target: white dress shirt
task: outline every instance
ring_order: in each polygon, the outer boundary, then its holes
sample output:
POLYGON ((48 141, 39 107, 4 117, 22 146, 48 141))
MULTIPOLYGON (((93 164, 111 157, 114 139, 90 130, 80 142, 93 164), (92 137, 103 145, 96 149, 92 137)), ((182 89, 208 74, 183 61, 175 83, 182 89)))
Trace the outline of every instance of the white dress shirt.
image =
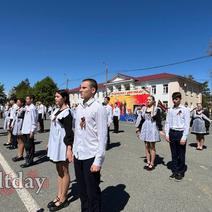
POLYGON ((37 119, 38 117, 36 107, 35 108, 34 104, 30 104, 32 105, 26 105, 25 108, 25 112, 22 128, 22 134, 26 134, 35 133, 35 132, 37 128, 37 119))
POLYGON ((15 119, 16 115, 16 113, 19 107, 18 108, 17 104, 13 104, 13 105, 10 112, 10 118, 11 120, 15 119))
POLYGON ((104 106, 107 112, 107 121, 108 127, 109 127, 113 120, 112 107, 108 104, 104 106))
POLYGON ((120 119, 120 111, 119 107, 114 107, 113 112, 113 116, 118 116, 118 119, 120 119))
POLYGON ((37 108, 38 114, 42 114, 42 120, 44 118, 45 108, 46 107, 42 104, 40 104, 37 108))
POLYGON ((189 109, 181 105, 177 106, 179 107, 173 107, 169 109, 167 115, 166 119, 165 130, 166 136, 169 136, 169 130, 171 129, 179 131, 183 131, 183 134, 182 139, 185 140, 186 140, 189 133, 190 123, 190 113, 189 109))
POLYGON ((89 159, 95 157, 93 165, 101 166, 104 160, 105 154, 105 149, 107 138, 107 114, 105 108, 93 98, 92 98, 84 104, 79 104, 76 110, 75 132, 73 148, 73 153, 75 157, 79 160, 84 160, 89 159), (85 127, 82 129, 80 125, 82 116, 85 118, 85 127))

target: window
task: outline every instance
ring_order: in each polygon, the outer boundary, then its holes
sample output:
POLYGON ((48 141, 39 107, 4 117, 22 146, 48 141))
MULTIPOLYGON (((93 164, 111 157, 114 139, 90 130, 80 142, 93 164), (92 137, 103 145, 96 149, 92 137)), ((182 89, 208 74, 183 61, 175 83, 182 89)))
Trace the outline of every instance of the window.
POLYGON ((168 84, 164 84, 163 87, 163 94, 167 94, 168 92, 168 84))
POLYGON ((194 91, 193 87, 191 87, 191 97, 193 97, 194 91))
POLYGON ((121 85, 117 85, 117 91, 121 91, 121 85))
POLYGON ((156 85, 152 86, 152 94, 156 94, 156 86, 154 86, 156 85))
POLYGON ((130 85, 128 84, 125 85, 125 90, 130 90, 130 85))

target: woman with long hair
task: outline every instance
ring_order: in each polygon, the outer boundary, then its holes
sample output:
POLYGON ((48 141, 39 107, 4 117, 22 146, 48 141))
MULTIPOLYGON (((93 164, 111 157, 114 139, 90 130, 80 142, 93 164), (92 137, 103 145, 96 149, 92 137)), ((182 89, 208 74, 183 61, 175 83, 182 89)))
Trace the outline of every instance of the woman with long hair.
POLYGON ((52 201, 48 203, 47 207, 48 207, 50 211, 56 211, 68 206, 67 197, 68 190, 70 182, 69 167, 69 163, 73 161, 72 151, 72 147, 74 138, 74 134, 72 128, 72 120, 73 120, 70 109, 69 96, 68 92, 65 90, 58 90, 55 94, 55 103, 58 107, 53 113, 50 117, 51 121, 50 133, 49 137, 48 148, 48 152, 47 156, 51 159, 50 160, 56 164, 56 169, 58 174, 57 185, 58 185, 56 198, 52 201))
POLYGON ((155 99, 154 96, 149 96, 147 99, 147 104, 145 108, 144 106, 140 115, 140 119, 139 123, 136 124, 137 129, 136 131, 138 136, 141 140, 145 142, 145 150, 147 162, 146 166, 144 166, 145 169, 149 171, 153 170, 155 166, 155 162, 156 152, 155 143, 160 141, 160 131, 162 131, 161 116, 160 109, 156 107, 155 103, 155 99), (142 126, 138 127, 141 122, 142 126))
POLYGON ((25 104, 25 100, 22 98, 18 98, 16 103, 18 107, 17 111, 16 112, 14 120, 13 118, 12 127, 12 134, 15 136, 17 136, 18 150, 18 155, 11 159, 15 162, 19 161, 24 160, 23 154, 24 152, 24 143, 23 136, 21 132, 23 121, 24 116, 25 112, 24 106, 25 104))
POLYGON ((209 134, 206 129, 206 122, 211 123, 211 121, 204 113, 201 103, 198 103, 196 108, 193 112, 191 117, 192 127, 191 133, 196 135, 197 147, 196 149, 199 150, 203 150, 204 142, 205 138, 203 137, 208 134, 209 134))

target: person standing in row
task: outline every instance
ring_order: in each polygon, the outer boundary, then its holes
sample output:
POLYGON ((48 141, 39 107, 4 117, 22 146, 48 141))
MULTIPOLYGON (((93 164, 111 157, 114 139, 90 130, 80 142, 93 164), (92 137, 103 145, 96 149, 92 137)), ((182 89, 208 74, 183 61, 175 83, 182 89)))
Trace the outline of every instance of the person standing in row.
POLYGON ((108 150, 110 147, 110 126, 112 122, 113 118, 112 112, 112 108, 109 104, 110 100, 110 97, 105 97, 104 100, 104 104, 103 104, 107 112, 107 124, 108 128, 107 135, 107 144, 106 149, 108 150))
POLYGON ((196 135, 197 147, 196 149, 199 150, 203 150, 204 142, 204 136, 208 134, 206 128, 206 122, 212 123, 211 122, 211 121, 204 113, 201 103, 198 103, 197 106, 197 108, 192 112, 191 121, 192 128, 191 133, 196 135))
POLYGON ((43 104, 39 101, 38 103, 37 101, 37 106, 38 116, 39 130, 38 132, 41 133, 45 132, 44 131, 44 120, 45 108, 43 104))
POLYGON ((154 96, 149 96, 147 99, 147 106, 144 108, 142 108, 142 113, 137 117, 141 117, 140 121, 136 123, 137 130, 136 131, 140 139, 145 142, 145 150, 146 154, 147 164, 144 168, 149 171, 153 170, 155 166, 155 162, 156 152, 155 143, 160 141, 160 133, 162 130, 162 125, 161 120, 162 122, 161 116, 160 109, 156 107, 155 103, 155 99, 154 96), (139 126, 141 122, 143 123, 141 127, 141 130, 139 126))
POLYGON ((120 110, 117 103, 115 103, 113 110, 113 117, 114 129, 114 133, 118 133, 119 131, 119 126, 120 114, 120 110))
POLYGON ((68 206, 67 197, 70 182, 69 167, 69 162, 72 162, 73 158, 72 151, 72 147, 74 139, 74 134, 72 128, 72 124, 73 118, 71 114, 69 98, 69 93, 65 90, 58 90, 55 95, 55 103, 58 107, 53 113, 50 117, 51 121, 50 133, 49 138, 48 147, 48 151, 47 155, 51 161, 55 163, 58 174, 58 186, 57 197, 52 201, 48 203, 47 207, 52 211, 56 211, 68 206))
POLYGON ((101 191, 99 186, 100 182, 100 171, 104 160, 105 154, 105 148, 107 140, 107 114, 104 106, 94 99, 95 94, 98 88, 97 83, 94 79, 86 79, 81 82, 80 90, 81 98, 83 99, 83 103, 78 106, 76 110, 75 134, 73 147, 74 161, 75 172, 77 183, 79 190, 79 194, 81 202, 81 212, 101 212, 101 191))
POLYGON ((23 134, 25 153, 26 151, 25 163, 20 166, 23 168, 25 168, 30 166, 33 164, 33 160, 35 151, 34 136, 36 132, 37 128, 37 122, 38 116, 36 108, 34 104, 33 103, 34 98, 30 95, 28 95, 27 97, 26 95, 26 100, 25 113, 22 128, 22 134, 23 134))
POLYGON ((174 179, 177 181, 181 181, 184 176, 184 174, 186 170, 185 160, 186 148, 187 138, 189 133, 190 121, 190 113, 189 109, 181 105, 181 101, 182 97, 180 92, 175 92, 172 94, 172 98, 174 106, 168 110, 165 127, 166 141, 169 142, 171 152, 173 169, 172 167, 172 174, 169 179, 174 179))
POLYGON ((12 98, 10 101, 10 103, 12 106, 10 113, 10 117, 9 115, 10 119, 9 128, 9 132, 11 135, 11 147, 10 145, 9 149, 16 149, 17 147, 17 136, 15 135, 13 135, 12 130, 13 132, 13 128, 12 124, 14 119, 15 119, 18 108, 17 103, 16 105, 17 100, 16 98, 12 98))
POLYGON ((7 142, 3 144, 5 145, 3 146, 10 146, 11 144, 11 134, 9 129, 10 119, 11 106, 10 102, 7 102, 4 108, 4 124, 3 128, 5 131, 6 129, 8 133, 7 136, 7 142))
POLYGON ((17 137, 18 147, 18 152, 17 156, 16 156, 11 159, 15 162, 19 161, 24 160, 23 154, 24 152, 24 145, 23 136, 21 132, 23 123, 23 120, 25 112, 24 108, 25 100, 21 98, 19 98, 18 100, 17 98, 17 103, 18 109, 16 113, 16 115, 13 121, 12 125, 13 127, 12 134, 17 137))

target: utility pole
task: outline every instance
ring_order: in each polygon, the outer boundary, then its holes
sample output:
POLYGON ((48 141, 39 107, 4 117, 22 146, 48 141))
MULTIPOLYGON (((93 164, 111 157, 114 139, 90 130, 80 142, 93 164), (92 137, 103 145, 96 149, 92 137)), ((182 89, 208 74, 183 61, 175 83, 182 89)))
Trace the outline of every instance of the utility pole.
POLYGON ((106 78, 106 83, 105 87, 106 95, 107 97, 107 89, 108 75, 108 66, 104 61, 103 63, 105 66, 105 78, 106 76, 105 80, 106 78))
POLYGON ((63 84, 66 84, 66 87, 64 88, 68 89, 70 80, 68 79, 70 78, 68 78, 66 73, 64 73, 64 75, 66 79, 65 83, 63 84))
POLYGON ((66 84, 66 89, 68 89, 69 85, 69 81, 70 81, 67 77, 66 84))

